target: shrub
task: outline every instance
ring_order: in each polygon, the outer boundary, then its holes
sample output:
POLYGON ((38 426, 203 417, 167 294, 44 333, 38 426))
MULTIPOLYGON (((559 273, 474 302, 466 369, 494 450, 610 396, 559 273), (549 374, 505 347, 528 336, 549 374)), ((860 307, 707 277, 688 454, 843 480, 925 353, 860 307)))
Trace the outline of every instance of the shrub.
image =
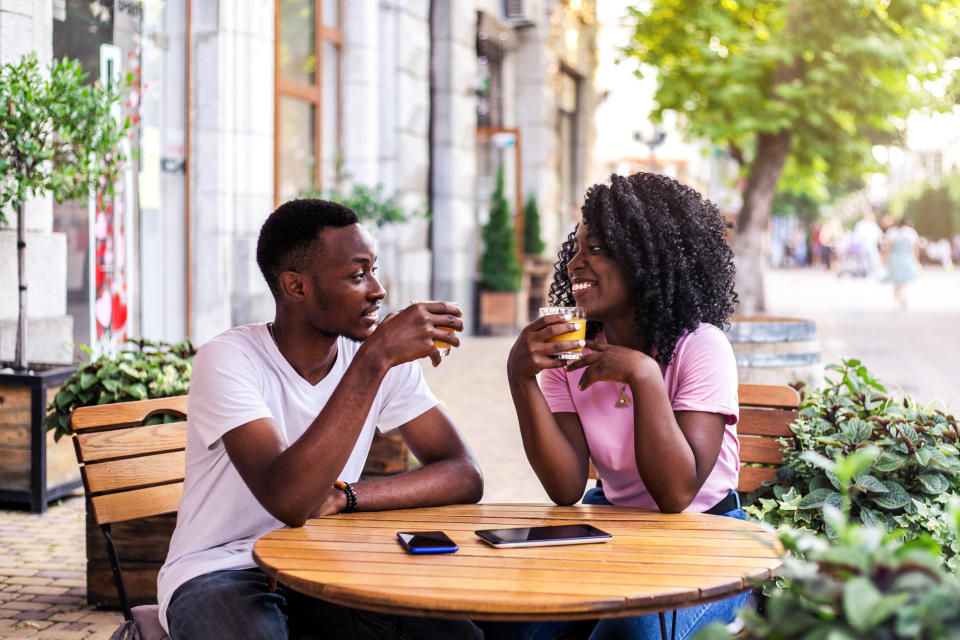
POLYGON ((955 418, 939 410, 923 407, 908 398, 894 400, 858 360, 844 360, 842 366, 832 365, 827 368, 839 374, 836 381, 819 390, 804 393, 798 420, 791 428, 795 435, 793 442, 787 441, 783 464, 777 471, 776 480, 751 493, 745 501, 747 514, 777 526, 787 525, 836 536, 822 516, 821 508, 825 505, 839 506, 847 500, 852 521, 893 529, 903 528, 908 538, 929 535, 943 546, 945 556, 952 568, 959 564, 960 544, 955 531, 943 526, 942 514, 946 501, 960 489, 960 450, 956 447, 960 432, 955 418), (853 481, 848 492, 844 492, 829 464, 830 459, 869 447, 876 447, 880 453, 853 481))
POLYGON ((524 209, 524 253, 530 255, 540 255, 546 246, 541 237, 541 226, 539 210, 536 199, 532 193, 527 198, 524 209))
MULTIPOLYGON (((741 612, 746 627, 738 638, 773 640, 793 638, 852 640, 863 638, 894 639, 944 639, 960 637, 960 580, 943 568, 940 547, 928 534, 905 539, 907 532, 902 530, 886 533, 882 527, 851 522, 849 515, 853 501, 845 498, 838 507, 829 504, 823 505, 822 518, 834 534, 832 538, 818 536, 806 530, 782 526, 779 533, 784 563, 774 583, 767 583, 765 606, 761 612, 741 612)), ((818 460, 835 476, 842 496, 856 496, 855 484, 882 454, 877 447, 868 444, 848 456, 838 455, 835 460, 818 460)), ((959 512, 954 501, 940 518, 939 526, 957 533, 959 512)), ((696 640, 718 640, 732 638, 720 625, 703 629, 696 640)))
POLYGON ((70 434, 68 423, 72 411, 79 407, 188 394, 193 358, 196 352, 189 340, 178 344, 156 343, 146 340, 127 340, 128 346, 121 349, 115 357, 101 356, 97 360, 79 365, 77 370, 61 387, 47 408, 50 412, 43 424, 47 430, 53 430, 55 439, 70 434))
POLYGON ((504 195, 504 170, 502 164, 498 169, 495 189, 491 197, 489 220, 482 229, 483 245, 480 268, 481 276, 481 288, 488 291, 509 292, 519 291, 521 284, 521 270, 516 251, 516 236, 507 201, 504 195))

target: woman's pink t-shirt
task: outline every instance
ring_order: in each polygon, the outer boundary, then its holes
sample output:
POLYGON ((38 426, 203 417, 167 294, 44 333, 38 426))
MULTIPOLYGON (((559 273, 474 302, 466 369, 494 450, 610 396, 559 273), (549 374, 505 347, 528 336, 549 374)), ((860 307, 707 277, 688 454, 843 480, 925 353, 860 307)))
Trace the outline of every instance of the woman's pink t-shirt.
MULTIPOLYGON (((678 340, 671 363, 661 369, 668 398, 674 411, 698 411, 726 415, 726 426, 718 458, 712 471, 686 511, 705 512, 738 487, 739 445, 736 428, 739 415, 737 370, 732 347, 722 331, 711 324, 701 324, 695 331, 686 333, 678 340)), ((542 371, 540 384, 552 413, 571 412, 578 414, 589 448, 591 458, 602 481, 606 498, 615 505, 654 508, 658 507, 639 477, 634 451, 634 409, 614 406, 624 385, 606 381, 595 383, 583 392, 577 388, 584 369, 568 373, 561 368, 542 371)), ((597 340, 605 340, 601 332, 597 340)), ((626 392, 633 402, 628 386, 626 392)))

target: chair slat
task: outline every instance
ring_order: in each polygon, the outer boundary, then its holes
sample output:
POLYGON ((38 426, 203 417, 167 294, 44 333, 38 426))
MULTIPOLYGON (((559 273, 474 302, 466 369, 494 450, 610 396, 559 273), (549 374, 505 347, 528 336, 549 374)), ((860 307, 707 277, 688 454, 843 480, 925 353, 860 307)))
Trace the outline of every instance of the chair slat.
POLYGON ((763 482, 768 480, 772 482, 775 477, 776 470, 772 468, 754 467, 741 467, 739 474, 738 491, 742 493, 749 492, 759 488, 763 482))
POLYGON ((788 437, 794 435, 788 426, 796 420, 797 412, 792 410, 774 409, 763 409, 747 407, 740 410, 740 419, 737 426, 737 435, 758 435, 776 437, 788 437))
POLYGON ((163 424, 77 434, 74 438, 79 462, 88 463, 106 459, 137 455, 147 455, 186 448, 186 421, 163 424))
POLYGON ((87 464, 82 469, 85 486, 88 492, 94 494, 110 491, 135 489, 143 486, 184 480, 185 451, 176 451, 167 453, 87 464))
POLYGON ((785 385, 743 384, 738 385, 739 403, 741 407, 748 406, 756 406, 789 409, 795 409, 799 407, 799 393, 794 389, 785 385))
POLYGON ((177 511, 179 501, 183 488, 183 482, 96 496, 91 496, 89 500, 96 523, 100 525, 177 511))
POLYGON ((754 463, 781 464, 783 459, 783 452, 782 447, 776 439, 764 437, 748 436, 740 437, 740 460, 744 463, 754 463))
POLYGON ((73 432, 78 434, 90 429, 107 427, 127 427, 141 424, 147 417, 156 413, 168 413, 186 419, 188 395, 138 401, 117 403, 77 408, 71 415, 70 426, 73 432))

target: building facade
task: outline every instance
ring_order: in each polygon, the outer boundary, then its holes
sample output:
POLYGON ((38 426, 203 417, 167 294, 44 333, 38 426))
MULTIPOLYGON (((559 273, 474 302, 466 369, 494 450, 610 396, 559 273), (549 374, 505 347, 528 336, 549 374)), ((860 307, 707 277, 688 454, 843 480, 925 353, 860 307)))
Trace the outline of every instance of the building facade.
POLYGON ((66 302, 75 344, 99 343, 106 350, 127 335, 174 341, 190 336, 198 345, 230 326, 273 318, 273 301, 254 261, 259 225, 278 204, 306 192, 347 191, 360 184, 392 197, 410 216, 406 222, 375 228, 388 307, 398 308, 412 299, 447 299, 459 302, 468 318, 474 317, 480 234, 497 167, 503 164, 514 214, 528 194, 538 198, 547 253, 554 252, 576 217, 592 146, 596 27, 593 3, 580 0, 146 0, 24 0, 0 11, 4 62, 35 49, 44 60, 68 55, 102 79, 129 72, 134 78, 121 107, 134 124, 129 142, 135 158, 112 206, 82 203, 38 204, 47 210, 34 225, 66 240, 66 302), (11 31, 19 33, 16 51, 5 44, 11 31))

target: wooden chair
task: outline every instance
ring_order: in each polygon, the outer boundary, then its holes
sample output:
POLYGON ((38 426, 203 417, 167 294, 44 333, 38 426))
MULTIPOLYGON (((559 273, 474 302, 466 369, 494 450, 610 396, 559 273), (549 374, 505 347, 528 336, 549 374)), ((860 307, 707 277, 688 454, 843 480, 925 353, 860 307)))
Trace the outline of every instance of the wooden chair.
POLYGON ((146 426, 141 426, 148 417, 160 414, 168 414, 186 420, 187 395, 174 397, 78 408, 72 413, 70 423, 89 510, 103 534, 125 622, 113 637, 121 638, 135 623, 145 640, 167 637, 159 623, 157 605, 130 607, 115 544, 111 536, 111 524, 151 516, 176 512, 182 491, 185 465, 186 421, 146 426))
MULTIPOLYGON (((788 426, 797 419, 800 400, 798 392, 791 387, 784 385, 740 384, 738 390, 740 409, 740 419, 737 426, 740 448, 741 469, 739 475, 738 492, 745 493, 760 487, 764 480, 774 480, 775 466, 755 467, 747 464, 778 465, 782 463, 783 449, 777 438, 793 436, 788 426)), ((597 479, 597 473, 591 461, 588 477, 597 479)))

